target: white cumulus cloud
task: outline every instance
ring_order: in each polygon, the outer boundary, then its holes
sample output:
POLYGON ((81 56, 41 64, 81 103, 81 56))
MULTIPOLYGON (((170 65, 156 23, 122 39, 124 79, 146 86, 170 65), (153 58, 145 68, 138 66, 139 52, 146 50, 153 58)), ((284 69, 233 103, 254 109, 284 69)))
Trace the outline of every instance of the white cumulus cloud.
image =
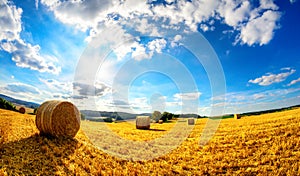
POLYGON ((167 43, 168 42, 164 39, 155 39, 151 41, 144 45, 142 44, 136 44, 132 46, 132 53, 131 55, 133 59, 137 60, 150 59, 153 55, 155 53, 162 53, 162 50, 166 47, 167 43))
POLYGON ((278 25, 277 23, 280 18, 280 13, 276 11, 269 10, 265 12, 264 12, 262 16, 255 18, 251 20, 244 26, 242 26, 240 35, 238 39, 241 43, 246 44, 250 46, 256 44, 262 45, 267 44, 270 42, 274 35, 274 30, 280 27, 278 25))
POLYGON ((61 68, 54 65, 55 64, 47 59, 52 58, 54 56, 44 56, 40 54, 40 45, 32 45, 26 42, 20 37, 20 33, 22 30, 22 23, 21 19, 22 13, 22 9, 16 7, 12 2, 2 1, 0 3, 0 27, 1 25, 0 32, 0 50, 8 52, 12 55, 12 59, 18 67, 27 68, 41 72, 47 72, 55 74, 60 74, 61 68))
POLYGON ((91 34, 101 32, 99 25, 108 25, 111 23, 116 23, 120 25, 129 27, 143 35, 158 36, 166 31, 171 29, 176 30, 181 30, 187 32, 196 32, 199 28, 205 31, 215 30, 214 22, 218 20, 227 25, 233 28, 237 35, 235 43, 246 44, 251 46, 256 44, 263 45, 268 44, 274 36, 274 31, 279 28, 279 22, 281 15, 278 7, 273 0, 260 0, 257 5, 248 0, 219 0, 213 1, 209 0, 195 1, 190 1, 180 0, 176 1, 168 0, 166 5, 156 1, 154 6, 152 1, 139 1, 131 0, 121 1, 115 0, 111 1, 107 0, 99 1, 86 0, 80 1, 66 1, 58 0, 54 1, 46 0, 41 0, 41 4, 49 8, 54 14, 57 19, 66 24, 72 25, 84 31, 90 30, 91 34))
POLYGON ((251 11, 249 1, 242 1, 241 3, 237 3, 236 1, 229 0, 227 1, 222 1, 221 5, 219 7, 218 12, 219 12, 221 17, 223 17, 226 24, 235 28, 237 27, 239 23, 246 20, 249 16, 251 11))
POLYGON ((156 39, 148 43, 148 47, 152 52, 154 51, 158 53, 160 53, 163 51, 161 50, 165 48, 167 43, 165 39, 156 39))
POLYGON ((8 5, 8 2, 5 0, 4 1, 0 1, 0 27, 1 25, 0 32, 0 41, 2 40, 6 40, 10 41, 15 39, 18 38, 19 34, 20 33, 22 29, 21 24, 21 18, 22 12, 23 12, 21 8, 17 8, 16 6, 12 5, 8 5))
POLYGON ((274 4, 273 0, 260 0, 260 7, 264 9, 267 9, 278 10, 278 6, 275 4, 274 4))
POLYGON ((40 47, 41 46, 37 45, 32 46, 31 44, 27 43, 20 39, 16 39, 15 41, 8 42, 4 42, 0 45, 3 49, 4 50, 12 54, 12 59, 16 64, 19 67, 32 69, 30 70, 36 70, 40 72, 47 72, 55 74, 59 74, 62 68, 55 66, 53 62, 47 62, 47 57, 52 57, 50 56, 42 56, 40 53, 40 47))
POLYGON ((40 78, 39 80, 44 84, 50 89, 55 92, 59 92, 68 93, 72 92, 73 88, 72 82, 64 81, 59 81, 55 79, 44 79, 40 78))
POLYGON ((299 79, 293 80, 287 85, 289 86, 293 85, 299 82, 300 82, 300 78, 297 78, 299 79))
POLYGON ((252 80, 252 79, 247 82, 251 83, 256 84, 263 86, 267 86, 275 83, 279 83, 284 81, 287 77, 294 73, 295 73, 296 70, 292 69, 290 69, 289 72, 285 72, 277 74, 269 73, 267 73, 267 74, 260 77, 252 80))
POLYGON ((201 94, 200 92, 190 92, 186 93, 177 93, 173 95, 175 96, 172 96, 176 99, 174 100, 181 100, 179 99, 184 100, 194 100, 199 98, 201 94))
POLYGON ((150 59, 152 57, 152 53, 148 53, 146 52, 146 48, 141 44, 137 44, 137 45, 133 47, 133 50, 131 55, 133 59, 137 60, 150 59))
POLYGON ((36 95, 40 94, 40 91, 36 88, 33 86, 27 84, 21 83, 20 83, 16 82, 18 83, 12 83, 8 84, 3 88, 6 89, 8 91, 9 91, 17 93, 25 93, 38 94, 36 95))
POLYGON ((100 21, 104 21, 103 17, 106 15, 105 11, 111 7, 112 7, 114 1, 106 0, 96 1, 92 0, 76 1, 62 1, 56 0, 58 1, 46 0, 41 0, 40 2, 44 5, 48 6, 54 13, 55 17, 60 21, 66 24, 73 25, 77 27, 79 29, 84 31, 92 27, 98 23, 100 21))

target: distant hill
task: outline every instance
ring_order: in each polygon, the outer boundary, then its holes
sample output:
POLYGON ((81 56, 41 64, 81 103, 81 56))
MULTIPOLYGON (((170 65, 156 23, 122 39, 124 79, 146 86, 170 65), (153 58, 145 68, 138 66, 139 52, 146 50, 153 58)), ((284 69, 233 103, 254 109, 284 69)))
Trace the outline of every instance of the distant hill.
MULTIPOLYGON (((239 114, 243 117, 244 116, 250 116, 259 115, 278 112, 289 110, 291 110, 296 108, 300 108, 300 105, 295 105, 293 106, 286 107, 274 109, 272 109, 259 111, 247 112, 239 114)), ((217 119, 221 119, 219 118, 223 119, 232 118, 234 117, 234 114, 226 114, 222 116, 211 117, 209 118, 217 119)))
MULTIPOLYGON (((151 113, 146 113, 134 114, 123 112, 112 112, 102 111, 84 110, 79 111, 86 116, 84 117, 87 119, 96 121, 96 119, 101 117, 110 118, 114 118, 119 120, 123 120, 134 119, 137 117, 135 116, 150 116, 153 114, 151 113), (94 117, 98 117, 96 118, 94 117)), ((196 118, 203 118, 196 114, 174 114, 175 116, 183 118, 193 117, 196 118)))
MULTIPOLYGON (((123 120, 130 119, 135 119, 137 115, 138 116, 151 116, 151 113, 131 114, 132 113, 120 112, 111 112, 103 111, 85 110, 81 110, 81 113, 85 115, 88 120, 89 118, 94 119, 94 117, 109 117, 119 119, 125 119, 123 120)), ((40 106, 40 104, 17 99, 11 97, 6 95, 0 94, 0 98, 2 98, 16 105, 21 105, 30 108, 34 109, 40 106)), ((299 108, 300 106, 300 105, 296 105, 294 106, 286 107, 282 108, 266 110, 261 111, 251 112, 242 113, 239 115, 244 116, 258 115, 267 113, 278 112, 295 108, 299 108)), ((189 117, 200 118, 207 118, 207 116, 200 116, 196 114, 182 114, 178 115, 178 114, 176 115, 185 118, 189 117)), ((221 116, 215 117, 210 117, 213 118, 224 118, 222 119, 229 118, 233 118, 233 114, 229 114, 221 116)))
POLYGON ((257 115, 264 114, 268 113, 279 112, 287 110, 290 110, 295 108, 299 108, 300 106, 300 105, 295 105, 293 106, 285 107, 281 108, 266 110, 260 111, 250 112, 242 113, 241 116, 248 116, 257 115))
POLYGON ((0 93, 0 98, 2 98, 16 105, 22 105, 26 107, 34 109, 40 106, 41 105, 33 102, 29 102, 13 98, 12 97, 1 94, 0 93))
POLYGON ((86 117, 86 119, 94 119, 94 117, 106 117, 117 118, 121 120, 122 118, 123 120, 130 119, 135 119, 137 115, 138 116, 151 116, 151 113, 132 114, 131 113, 121 112, 113 112, 101 111, 85 110, 81 110, 81 113, 85 115, 86 117))
MULTIPOLYGON (((84 114, 86 119, 90 119, 91 120, 96 118, 94 117, 108 117, 117 119, 122 120, 131 119, 135 119, 137 115, 138 116, 151 116, 151 113, 146 113, 134 114, 123 112, 111 112, 103 111, 85 110, 81 110, 81 113, 84 114)), ((2 98, 16 105, 21 105, 32 109, 36 108, 40 106, 40 104, 17 99, 11 97, 6 95, 0 94, 0 98, 2 98)), ((194 118, 200 117, 196 114, 181 114, 180 117, 196 117, 194 118)))

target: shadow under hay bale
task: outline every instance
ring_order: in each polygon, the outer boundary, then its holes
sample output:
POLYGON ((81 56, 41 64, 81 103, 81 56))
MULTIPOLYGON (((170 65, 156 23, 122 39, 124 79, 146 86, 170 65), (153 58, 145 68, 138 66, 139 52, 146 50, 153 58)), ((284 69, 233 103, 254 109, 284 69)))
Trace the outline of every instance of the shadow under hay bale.
POLYGON ((150 117, 148 116, 137 116, 136 119, 136 128, 139 129, 150 129, 150 117))
POLYGON ((19 110, 20 113, 25 114, 26 110, 24 107, 20 107, 19 110))
POLYGON ((36 134, 27 138, 3 144, 0 148, 0 169, 4 168, 8 176, 9 175, 54 175, 59 170, 63 170, 65 175, 76 175, 75 171, 71 170, 64 164, 66 159, 73 155, 75 151, 78 147, 78 142, 76 139, 64 138, 54 138, 50 139, 36 134))
POLYGON ((241 119, 241 118, 240 114, 234 114, 234 119, 241 119))
POLYGON ((75 137, 75 136, 80 128, 80 115, 79 111, 76 106, 69 102, 65 101, 58 101, 52 100, 54 101, 47 101, 42 104, 38 109, 36 115, 36 125, 42 135, 52 136, 57 137, 75 137))

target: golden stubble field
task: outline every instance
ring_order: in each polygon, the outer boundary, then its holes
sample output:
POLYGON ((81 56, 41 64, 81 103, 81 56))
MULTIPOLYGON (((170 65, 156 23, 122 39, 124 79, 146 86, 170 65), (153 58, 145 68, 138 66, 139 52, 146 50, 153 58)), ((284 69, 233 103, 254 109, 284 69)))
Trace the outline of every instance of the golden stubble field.
MULTIPOLYGON (((300 171, 300 109, 286 111, 255 116, 244 117, 240 120, 230 119, 226 119, 222 120, 218 129, 214 136, 206 146, 198 146, 199 139, 207 119, 202 119, 198 120, 193 130, 180 146, 176 148, 169 153, 158 158, 147 161, 133 161, 123 160, 112 156, 93 146, 81 129, 74 139, 54 138, 48 138, 40 135, 35 126, 35 115, 22 114, 10 111, 0 109, 0 175, 214 175, 218 174, 231 175, 299 175, 300 171)), ((150 130, 136 130, 134 125, 130 123, 113 123, 107 125, 116 135, 127 140, 140 141, 146 141, 161 137, 169 131, 173 127, 176 122, 171 123, 159 124, 152 125, 150 130)), ((94 122, 89 122, 83 121, 82 127, 90 126, 94 127, 94 122)), ((98 132, 92 135, 100 134, 102 132, 98 132)))

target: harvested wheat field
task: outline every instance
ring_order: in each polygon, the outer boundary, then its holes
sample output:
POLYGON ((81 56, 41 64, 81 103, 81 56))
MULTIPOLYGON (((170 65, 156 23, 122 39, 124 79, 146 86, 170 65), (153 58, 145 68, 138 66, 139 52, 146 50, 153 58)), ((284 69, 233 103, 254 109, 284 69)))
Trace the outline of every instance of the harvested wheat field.
MULTIPOLYGON (((231 175, 299 175, 300 171, 300 109, 295 109, 287 111, 255 116, 244 117, 239 120, 231 119, 226 119, 222 120, 217 132, 208 144, 204 146, 199 146, 198 142, 207 119, 203 119, 197 120, 193 130, 185 141, 177 148, 170 153, 159 158, 148 161, 132 161, 122 160, 111 156, 94 147, 93 147, 81 129, 74 139, 60 138, 48 138, 40 135, 35 125, 35 115, 24 114, 0 109, 0 175, 214 175, 218 174, 231 175)), ((166 134, 172 127, 175 123, 168 123, 151 125, 151 130, 139 130, 132 124, 124 122, 125 123, 112 123, 107 126, 116 134, 124 138, 132 140, 149 140, 166 134)), ((84 121, 84 125, 97 125, 97 123, 84 121)))

